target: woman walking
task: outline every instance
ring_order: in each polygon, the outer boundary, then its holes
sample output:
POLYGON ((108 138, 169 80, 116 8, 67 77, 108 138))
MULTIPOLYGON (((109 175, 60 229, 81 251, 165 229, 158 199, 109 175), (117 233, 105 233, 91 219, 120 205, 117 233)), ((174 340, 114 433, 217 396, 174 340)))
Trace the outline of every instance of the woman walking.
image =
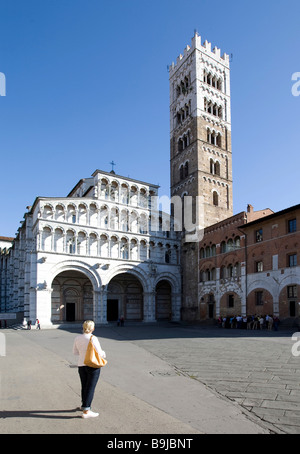
MULTIPOLYGON (((99 413, 93 412, 91 409, 91 405, 94 395, 95 390, 100 374, 100 368, 93 368, 85 365, 84 362, 87 349, 90 339, 95 328, 95 325, 93 321, 88 320, 83 323, 83 334, 76 337, 74 341, 73 349, 73 353, 79 356, 78 361, 78 370, 81 382, 81 390, 82 406, 81 408, 83 412, 82 417, 85 418, 90 418, 99 416, 99 413)), ((92 341, 94 346, 101 357, 105 358, 106 354, 101 348, 100 344, 97 338, 93 335, 92 341)))

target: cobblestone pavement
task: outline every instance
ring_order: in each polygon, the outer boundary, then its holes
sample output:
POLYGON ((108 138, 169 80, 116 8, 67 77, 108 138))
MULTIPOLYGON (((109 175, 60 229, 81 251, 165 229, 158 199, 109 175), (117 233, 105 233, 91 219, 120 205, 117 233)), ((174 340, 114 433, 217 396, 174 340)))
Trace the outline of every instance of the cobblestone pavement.
POLYGON ((296 341, 292 339, 293 331, 277 332, 211 328, 205 328, 197 326, 170 326, 165 332, 165 338, 156 339, 151 338, 156 330, 144 329, 142 336, 138 328, 123 331, 123 335, 141 347, 151 352, 175 367, 183 374, 201 382, 211 389, 228 399, 235 402, 262 420, 272 425, 276 433, 283 433, 300 434, 300 356, 294 356, 291 350, 296 341))

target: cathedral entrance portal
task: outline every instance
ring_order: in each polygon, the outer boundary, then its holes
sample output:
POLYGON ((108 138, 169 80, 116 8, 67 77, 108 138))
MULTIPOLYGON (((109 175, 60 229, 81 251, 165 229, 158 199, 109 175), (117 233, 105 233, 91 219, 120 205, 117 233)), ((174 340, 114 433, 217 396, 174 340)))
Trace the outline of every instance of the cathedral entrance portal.
POLYGON ((107 302, 107 320, 108 322, 113 321, 117 321, 119 318, 119 300, 117 299, 108 299, 107 302))
POLYGON ((125 320, 138 321, 143 320, 143 288, 138 278, 136 278, 133 274, 127 273, 122 273, 113 278, 108 285, 107 308, 107 321, 114 321, 123 316, 125 320))
POLYGON ((172 307, 171 286, 168 281, 162 280, 157 284, 156 289, 156 320, 171 320, 172 314, 172 307))
POLYGON ((86 275, 80 272, 71 270, 62 272, 55 277, 52 284, 52 295, 51 300, 52 312, 51 323, 56 323, 82 321, 88 319, 93 319, 93 296, 94 294, 92 284, 86 275))

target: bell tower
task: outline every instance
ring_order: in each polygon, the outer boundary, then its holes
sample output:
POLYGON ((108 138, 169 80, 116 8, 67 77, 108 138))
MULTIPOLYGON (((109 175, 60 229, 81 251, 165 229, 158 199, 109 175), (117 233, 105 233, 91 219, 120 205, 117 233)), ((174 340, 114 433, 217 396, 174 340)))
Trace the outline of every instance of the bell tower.
POLYGON ((200 196, 203 223, 202 227, 206 227, 233 215, 232 190, 231 116, 229 55, 225 54, 221 56, 220 48, 215 47, 212 51, 211 44, 207 40, 201 45, 201 38, 196 32, 190 46, 185 47, 184 54, 178 57, 176 64, 172 64, 169 69, 170 91, 170 161, 171 183, 171 196, 200 196))
MULTIPOLYGON (((193 203, 194 219, 200 229, 200 235, 195 235, 195 240, 188 241, 186 235, 182 234, 181 260, 182 270, 182 320, 199 320, 200 316, 199 283, 199 246, 201 242, 203 229, 232 216, 233 212, 232 193, 231 113, 229 55, 221 55, 220 49, 216 47, 212 50, 211 45, 207 40, 201 45, 201 38, 196 32, 190 45, 186 47, 183 54, 178 57, 176 64, 173 63, 169 69, 170 89, 170 160, 171 198, 178 196, 184 201, 188 200, 185 196, 193 196, 189 199, 193 203), (197 205, 199 213, 196 218, 195 209, 197 205)), ((183 214, 185 210, 185 203, 180 204, 184 207, 183 214)), ((185 220, 183 225, 185 229, 185 220)))

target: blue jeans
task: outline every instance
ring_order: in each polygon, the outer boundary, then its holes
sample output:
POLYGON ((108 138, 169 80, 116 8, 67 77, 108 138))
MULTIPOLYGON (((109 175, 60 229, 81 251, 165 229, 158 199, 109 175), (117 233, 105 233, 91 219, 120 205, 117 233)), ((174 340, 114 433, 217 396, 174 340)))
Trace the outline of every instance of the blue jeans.
POLYGON ((78 370, 81 382, 81 387, 82 409, 85 411, 90 409, 94 394, 97 383, 100 376, 100 368, 97 369, 86 366, 78 367, 78 370))

